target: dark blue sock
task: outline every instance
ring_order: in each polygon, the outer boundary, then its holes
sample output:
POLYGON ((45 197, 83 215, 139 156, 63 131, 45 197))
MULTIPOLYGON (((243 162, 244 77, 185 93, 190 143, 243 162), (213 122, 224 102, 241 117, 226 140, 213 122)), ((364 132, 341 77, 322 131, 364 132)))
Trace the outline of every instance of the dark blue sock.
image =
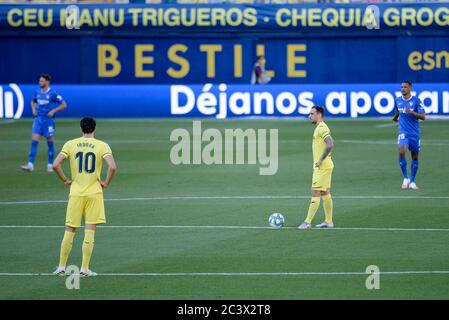
POLYGON ((39 141, 32 140, 29 155, 29 162, 34 164, 35 159, 37 152, 39 141))
POLYGON ((416 175, 418 170, 419 164, 419 160, 412 160, 411 167, 411 182, 414 182, 415 180, 416 175))
POLYGON ((399 157, 399 164, 401 168, 404 179, 408 178, 407 171, 407 162, 406 158, 403 158, 399 157))
POLYGON ((54 157, 55 151, 54 141, 47 141, 48 149, 48 164, 53 164, 54 157))

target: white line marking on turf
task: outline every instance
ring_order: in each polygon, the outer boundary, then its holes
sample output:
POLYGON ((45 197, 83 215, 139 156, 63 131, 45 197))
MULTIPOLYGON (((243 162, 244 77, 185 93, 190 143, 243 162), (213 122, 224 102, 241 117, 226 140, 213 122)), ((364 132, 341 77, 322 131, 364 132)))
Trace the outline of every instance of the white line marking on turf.
MULTIPOLYGON (((242 229, 246 230, 257 229, 267 229, 279 231, 279 229, 274 229, 267 226, 240 226, 236 225, 232 226, 218 225, 213 226, 199 225, 127 225, 106 226, 101 225, 97 228, 106 229, 242 229)), ((435 232, 439 231, 444 232, 449 232, 449 228, 402 228, 362 227, 335 227, 333 228, 312 228, 312 230, 326 230, 359 231, 414 231, 435 232)), ((21 228, 40 229, 54 228, 61 229, 65 226, 55 226, 33 225, 0 225, 0 229, 17 229, 21 228)), ((280 229, 291 229, 296 230, 298 227, 284 227, 280 229)))
MULTIPOLYGON (((166 139, 153 139, 131 140, 116 140, 110 139, 112 140, 108 140, 108 143, 112 145, 117 144, 140 144, 144 143, 148 144, 155 143, 164 143, 169 144, 173 143, 170 140, 166 139)), ((285 143, 292 144, 290 143, 299 144, 310 144, 310 140, 300 140, 302 139, 294 140, 287 140, 289 139, 283 140, 281 139, 277 142, 281 143, 285 143)), ((3 144, 29 144, 31 140, 7 140, 3 141, 0 141, 0 145, 3 144)), ((249 140, 247 141, 253 142, 257 142, 257 140, 249 140)), ((193 141, 201 141, 203 140, 198 140, 194 139, 193 141)), ((227 141, 229 140, 224 140, 227 141)))
MULTIPOLYGON (((396 141, 392 140, 340 140, 336 141, 338 142, 354 144, 377 145, 396 145, 397 143, 396 141)), ((449 146, 449 143, 437 142, 423 142, 422 140, 422 145, 425 146, 449 146)))
POLYGON ((396 126, 396 123, 385 123, 383 124, 375 125, 374 127, 378 128, 382 128, 396 126))
POLYGON ((18 121, 14 120, 0 120, 0 125, 5 125, 15 123, 18 121))
MULTIPOLYGON (((107 141, 110 144, 129 144, 152 143, 165 143, 170 144, 171 142, 165 139, 147 139, 117 140, 112 139, 107 141)), ((339 140, 337 141, 343 143, 358 144, 363 144, 392 145, 396 145, 396 141, 393 139, 391 140, 339 140)), ((433 139, 429 139, 425 140, 421 140, 421 143, 426 146, 445 146, 449 145, 445 140, 433 139)), ((278 143, 297 144, 309 144, 311 140, 297 139, 279 139, 278 143)), ((0 142, 0 146, 2 144, 29 144, 31 140, 5 140, 0 142)), ((193 141, 199 141, 198 139, 193 141)))
MULTIPOLYGON (((300 199, 310 199, 310 196, 275 196, 264 195, 260 196, 181 196, 151 197, 116 198, 106 199, 104 201, 139 201, 178 200, 207 200, 250 199, 300 199)), ((333 199, 388 199, 399 200, 422 199, 449 199, 449 196, 367 196, 363 195, 357 196, 335 196, 334 194, 333 199)), ((11 205, 34 204, 66 203, 68 200, 31 200, 29 201, 0 201, 0 205, 11 205)))
POLYGON ((30 204, 40 204, 59 203, 67 203, 67 200, 45 200, 39 201, 12 201, 0 202, 0 205, 13 205, 30 204))
MULTIPOLYGON (((99 273, 98 276, 113 276, 118 277, 125 276, 123 277, 134 276, 155 276, 153 277, 166 276, 338 276, 361 275, 367 275, 367 272, 199 272, 167 273, 159 273, 156 272, 152 273, 99 273)), ((399 275, 422 274, 449 274, 449 270, 426 270, 422 271, 389 271, 379 272, 380 275, 399 275)), ((55 276, 51 273, 0 273, 0 276, 55 276)))

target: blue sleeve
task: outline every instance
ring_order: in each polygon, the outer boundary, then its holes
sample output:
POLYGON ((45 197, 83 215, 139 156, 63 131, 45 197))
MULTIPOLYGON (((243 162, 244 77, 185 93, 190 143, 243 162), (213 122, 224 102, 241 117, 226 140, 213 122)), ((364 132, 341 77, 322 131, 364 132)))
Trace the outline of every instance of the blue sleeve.
POLYGON ((37 91, 34 92, 36 93, 34 93, 32 101, 36 103, 37 103, 37 91))
POLYGON ((425 113, 425 111, 421 101, 419 98, 416 98, 416 112, 420 114, 425 113))
POLYGON ((53 94, 53 99, 51 99, 59 104, 61 104, 64 100, 61 95, 60 95, 55 92, 53 94))

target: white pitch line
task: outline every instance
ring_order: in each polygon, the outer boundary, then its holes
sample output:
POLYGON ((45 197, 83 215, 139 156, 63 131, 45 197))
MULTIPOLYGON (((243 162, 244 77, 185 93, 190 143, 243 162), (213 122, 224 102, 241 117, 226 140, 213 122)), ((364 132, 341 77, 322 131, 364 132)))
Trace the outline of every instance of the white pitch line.
POLYGON ((397 125, 394 123, 382 123, 384 124, 379 124, 374 126, 375 128, 379 128, 392 127, 397 125))
POLYGON ((58 203, 67 203, 67 200, 41 200, 43 201, 38 200, 34 201, 12 201, 0 202, 0 205, 13 205, 32 204, 41 204, 58 203))
MULTIPOLYGON (((170 144, 173 142, 168 139, 130 139, 126 140, 120 139, 116 140, 112 139, 107 141, 110 144, 127 144, 150 143, 166 143, 170 144)), ((396 143, 395 139, 391 140, 350 140, 344 139, 337 141, 342 143, 365 144, 370 144, 391 145, 395 145, 396 143)), ((421 141, 423 145, 438 146, 445 146, 449 145, 445 140, 437 139, 428 139, 421 141)), ((278 142, 280 143, 309 144, 311 140, 297 139, 279 139, 278 142)), ((22 144, 20 143, 28 144, 32 140, 5 140, 0 142, 0 146, 2 144, 22 144)), ((257 140, 245 140, 251 142, 257 142, 257 140)), ((196 141, 203 141, 201 140, 193 140, 196 141)), ((233 141, 231 138, 229 141, 233 141)))
MULTIPOLYGON (((173 144, 169 139, 148 139, 144 140, 108 140, 109 145, 120 144, 143 144, 162 143, 173 144)), ((310 144, 310 140, 301 140, 278 140, 278 143, 284 144, 310 144)), ((0 141, 0 145, 19 144, 29 144, 31 140, 6 140, 4 141, 0 141)), ((245 141, 256 143, 258 140, 247 140, 245 141)), ((200 140, 192 140, 195 141, 202 141, 200 140)), ((234 141, 232 140, 224 140, 227 141, 234 141)))
MULTIPOLYGON (((226 200, 233 199, 233 200, 242 199, 310 199, 310 196, 280 196, 262 195, 260 196, 177 196, 155 197, 143 197, 121 198, 117 198, 105 199, 105 201, 139 201, 178 200, 226 200)), ((357 196, 335 196, 334 194, 333 199, 388 199, 399 200, 422 199, 437 199, 441 200, 445 199, 449 199, 449 196, 369 196, 363 195, 357 196)), ((35 204, 65 203, 68 201, 66 200, 31 200, 29 201, 0 201, 0 205, 12 205, 35 204)))
POLYGON ((0 125, 5 125, 15 123, 18 121, 16 120, 0 120, 0 125))
MULTIPOLYGON (((355 144, 376 145, 394 145, 398 144, 395 141, 391 140, 343 140, 339 140, 336 142, 355 144)), ((422 145, 425 146, 449 146, 449 143, 439 142, 423 142, 422 140, 422 145)))
MULTIPOLYGON (((361 272, 199 272, 167 273, 159 273, 155 272, 153 273, 99 273, 98 276, 111 276, 118 277, 141 276, 163 277, 190 276, 339 276, 366 275, 371 273, 361 272)), ((426 270, 422 271, 389 271, 379 272, 379 275, 388 275, 433 274, 449 274, 449 270, 426 270)), ((55 276, 51 273, 0 273, 0 276, 55 276)))
MULTIPOLYGON (((227 225, 215 225, 210 226, 204 225, 203 226, 199 225, 117 225, 113 226, 101 225, 97 228, 106 229, 233 229, 256 230, 266 229, 278 231, 284 229, 296 230, 298 227, 283 227, 280 229, 273 229, 272 227, 264 226, 243 226, 233 225, 235 226, 227 225)), ((334 228, 312 228, 312 230, 325 230, 348 231, 409 231, 440 232, 449 232, 449 228, 397 228, 367 227, 336 227, 334 228)), ((0 229, 49 229, 53 228, 62 229, 65 227, 63 226, 25 225, 0 225, 0 229)), ((309 230, 301 232, 310 232, 309 230)))

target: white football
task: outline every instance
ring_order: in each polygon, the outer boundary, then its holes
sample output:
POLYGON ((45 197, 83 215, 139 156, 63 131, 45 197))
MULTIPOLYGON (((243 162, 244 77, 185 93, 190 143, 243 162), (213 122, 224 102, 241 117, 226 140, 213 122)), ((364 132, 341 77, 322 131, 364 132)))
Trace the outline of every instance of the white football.
POLYGON ((277 229, 283 227, 285 223, 285 219, 283 215, 279 213, 275 213, 271 214, 268 221, 270 226, 277 229))

